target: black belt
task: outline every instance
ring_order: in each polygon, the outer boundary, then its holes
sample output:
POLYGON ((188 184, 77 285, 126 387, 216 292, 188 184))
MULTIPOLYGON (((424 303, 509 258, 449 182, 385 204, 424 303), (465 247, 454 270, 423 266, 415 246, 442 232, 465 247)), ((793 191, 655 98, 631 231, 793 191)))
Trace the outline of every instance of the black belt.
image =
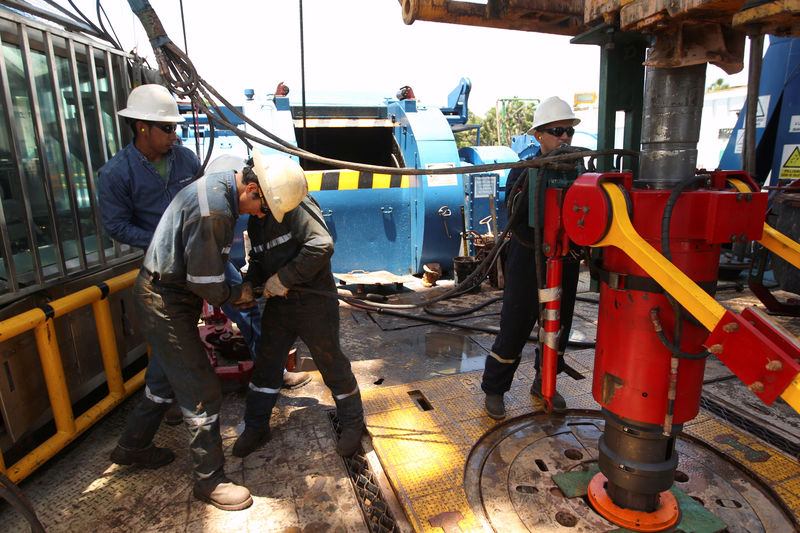
MULTIPOLYGON (((617 273, 598 268, 594 271, 599 280, 603 282, 613 289, 622 290, 630 290, 654 293, 664 293, 663 288, 652 278, 626 274, 617 273)), ((707 281, 703 282, 694 282, 706 292, 713 295, 716 288, 716 281, 707 281)))

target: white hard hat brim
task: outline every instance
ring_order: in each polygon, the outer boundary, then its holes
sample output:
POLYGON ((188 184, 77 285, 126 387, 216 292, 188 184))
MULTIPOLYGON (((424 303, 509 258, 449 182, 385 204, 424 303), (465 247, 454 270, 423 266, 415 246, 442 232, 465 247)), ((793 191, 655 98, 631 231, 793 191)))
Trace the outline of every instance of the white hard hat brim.
MULTIPOLYGON (((528 135, 533 135, 537 128, 545 128, 548 124, 556 122, 561 122, 558 120, 546 124, 536 125, 532 126, 526 133, 528 135)), ((581 121, 582 120, 578 118, 574 118, 573 121, 572 125, 573 127, 578 125, 581 121)))
POLYGON ((259 186, 271 213, 278 222, 282 222, 284 214, 282 210, 275 203, 270 192, 272 187, 271 186, 262 154, 257 148, 252 151, 253 165, 253 170, 258 178, 259 186))
POLYGON ((132 119, 152 122, 173 123, 180 123, 185 122, 185 118, 180 115, 160 115, 143 113, 138 111, 131 111, 127 108, 126 108, 117 112, 118 115, 123 117, 132 119))

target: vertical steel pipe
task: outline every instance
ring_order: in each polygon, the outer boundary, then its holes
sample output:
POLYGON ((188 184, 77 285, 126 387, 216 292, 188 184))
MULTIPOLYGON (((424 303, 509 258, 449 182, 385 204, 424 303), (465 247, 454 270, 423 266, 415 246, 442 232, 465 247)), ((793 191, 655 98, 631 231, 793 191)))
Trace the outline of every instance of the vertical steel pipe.
POLYGON ((644 111, 641 141, 642 152, 636 181, 637 185, 658 189, 671 189, 685 178, 694 174, 696 169, 697 152, 704 95, 706 63, 687 67, 671 68, 648 67, 645 74, 644 111))

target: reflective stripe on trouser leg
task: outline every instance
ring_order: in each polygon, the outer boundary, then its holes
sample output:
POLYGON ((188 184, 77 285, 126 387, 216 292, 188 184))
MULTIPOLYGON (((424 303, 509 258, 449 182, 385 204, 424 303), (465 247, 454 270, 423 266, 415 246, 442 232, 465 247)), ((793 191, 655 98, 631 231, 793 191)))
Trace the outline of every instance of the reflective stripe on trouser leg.
POLYGON ((363 427, 364 423, 364 419, 363 406, 360 392, 357 388, 354 393, 341 399, 335 398, 337 410, 337 415, 342 428, 352 427, 356 428, 363 427))
POLYGON ((486 394, 497 395, 501 395, 509 390, 515 373, 521 361, 520 357, 512 358, 505 358, 492 351, 490 351, 486 358, 481 388, 486 394))
POLYGON ((125 448, 134 449, 141 449, 146 447, 151 443, 165 413, 171 404, 169 403, 159 403, 155 402, 149 398, 145 396, 128 417, 126 428, 119 440, 119 444, 125 448))
POLYGON ((296 316, 300 325, 298 329, 299 336, 307 346, 312 358, 326 385, 330 390, 335 399, 343 400, 349 397, 358 395, 358 384, 352 371, 350 362, 346 355, 342 352, 339 339, 339 308, 336 300, 322 297, 318 297, 312 301, 296 308, 296 316))
MULTIPOLYGON (((219 380, 209 362, 197 328, 197 323, 202 307, 202 299, 186 291, 167 291, 143 284, 140 277, 134 288, 136 314, 146 340, 151 347, 151 358, 148 368, 154 364, 158 366, 171 388, 165 388, 157 373, 145 378, 151 394, 164 398, 168 392, 173 391, 183 413, 184 421, 189 432, 195 479, 205 479, 221 471, 224 463, 218 416, 222 400, 222 394, 219 380)), ((165 410, 170 404, 162 404, 165 410)))
POLYGON ((270 389, 262 389, 260 390, 251 383, 250 388, 247 392, 244 419, 246 427, 252 429, 261 431, 268 428, 271 412, 277 402, 278 392, 265 392, 270 389))
POLYGON ((192 459, 194 479, 198 481, 210 478, 222 470, 224 464, 224 460, 218 415, 202 413, 198 416, 185 417, 185 423, 190 435, 189 443, 192 459))

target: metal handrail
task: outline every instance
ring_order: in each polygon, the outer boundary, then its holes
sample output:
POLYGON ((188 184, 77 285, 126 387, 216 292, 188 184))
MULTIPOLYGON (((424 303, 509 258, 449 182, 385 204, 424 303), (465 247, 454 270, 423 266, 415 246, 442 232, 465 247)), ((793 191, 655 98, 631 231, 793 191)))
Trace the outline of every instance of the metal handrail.
POLYGON ((144 369, 127 381, 123 380, 108 296, 132 286, 139 271, 136 269, 58 299, 38 308, 30 310, 0 322, 0 343, 30 330, 34 331, 56 429, 55 434, 7 469, 0 450, 0 470, 16 484, 25 478, 84 432, 144 384, 144 369), (90 304, 92 305, 109 394, 77 418, 73 412, 53 320, 90 304))

